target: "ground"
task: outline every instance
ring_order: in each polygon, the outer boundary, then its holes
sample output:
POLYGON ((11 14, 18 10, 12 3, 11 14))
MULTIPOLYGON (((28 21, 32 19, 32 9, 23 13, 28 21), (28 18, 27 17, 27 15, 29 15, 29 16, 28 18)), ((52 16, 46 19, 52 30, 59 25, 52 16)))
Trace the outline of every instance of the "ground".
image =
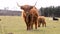
MULTIPOLYGON (((26 26, 22 17, 20 16, 0 16, 1 21, 0 22, 0 34, 6 34, 10 33, 17 34, 60 34, 60 20, 58 21, 54 21, 49 17, 44 18, 46 19, 47 27, 41 27, 36 30, 35 31, 35 27, 33 30, 29 31, 26 30, 26 26)), ((59 19, 60 19, 60 18, 59 17, 59 19)))

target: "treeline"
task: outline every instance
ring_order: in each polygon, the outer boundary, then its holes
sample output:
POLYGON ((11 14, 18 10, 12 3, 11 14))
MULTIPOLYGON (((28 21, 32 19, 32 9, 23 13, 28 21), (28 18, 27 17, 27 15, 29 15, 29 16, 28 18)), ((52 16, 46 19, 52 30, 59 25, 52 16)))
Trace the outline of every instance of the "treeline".
POLYGON ((53 16, 58 17, 60 17, 60 6, 56 7, 52 6, 48 7, 44 8, 42 6, 39 10, 40 15, 42 15, 48 17, 55 17, 53 16))

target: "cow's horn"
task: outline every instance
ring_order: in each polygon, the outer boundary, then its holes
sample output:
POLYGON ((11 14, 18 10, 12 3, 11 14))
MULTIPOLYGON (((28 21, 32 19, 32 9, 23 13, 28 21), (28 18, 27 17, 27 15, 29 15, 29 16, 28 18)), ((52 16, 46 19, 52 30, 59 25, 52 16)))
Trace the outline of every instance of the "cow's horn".
POLYGON ((35 4, 34 6, 36 6, 37 2, 37 0, 35 4))
POLYGON ((17 6, 20 7, 20 6, 17 2, 17 6))

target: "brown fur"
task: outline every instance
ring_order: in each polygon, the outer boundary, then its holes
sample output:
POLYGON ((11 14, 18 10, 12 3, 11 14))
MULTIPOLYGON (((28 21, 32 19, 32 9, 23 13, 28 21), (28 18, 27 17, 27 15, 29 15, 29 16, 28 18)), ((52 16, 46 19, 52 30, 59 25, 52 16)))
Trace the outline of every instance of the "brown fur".
POLYGON ((21 8, 23 11, 23 17, 27 27, 27 30, 29 30, 33 29, 33 24, 35 24, 35 29, 37 29, 37 25, 38 13, 38 9, 37 11, 36 7, 28 5, 23 5, 25 6, 21 6, 21 8))
POLYGON ((39 16, 38 19, 38 27, 40 27, 42 23, 42 27, 44 27, 45 26, 46 28, 46 22, 44 16, 39 16))

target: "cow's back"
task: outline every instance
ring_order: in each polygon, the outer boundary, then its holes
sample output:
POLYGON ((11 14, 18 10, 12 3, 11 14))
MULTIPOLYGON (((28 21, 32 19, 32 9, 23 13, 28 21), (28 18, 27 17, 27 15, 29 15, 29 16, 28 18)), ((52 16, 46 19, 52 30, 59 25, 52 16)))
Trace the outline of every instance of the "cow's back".
POLYGON ((38 11, 36 8, 37 7, 33 7, 30 11, 31 15, 32 13, 32 18, 33 22, 36 22, 38 18, 38 14, 39 16, 38 11))
POLYGON ((30 13, 34 16, 38 17, 38 9, 37 11, 36 7, 33 7, 30 11, 30 13))

